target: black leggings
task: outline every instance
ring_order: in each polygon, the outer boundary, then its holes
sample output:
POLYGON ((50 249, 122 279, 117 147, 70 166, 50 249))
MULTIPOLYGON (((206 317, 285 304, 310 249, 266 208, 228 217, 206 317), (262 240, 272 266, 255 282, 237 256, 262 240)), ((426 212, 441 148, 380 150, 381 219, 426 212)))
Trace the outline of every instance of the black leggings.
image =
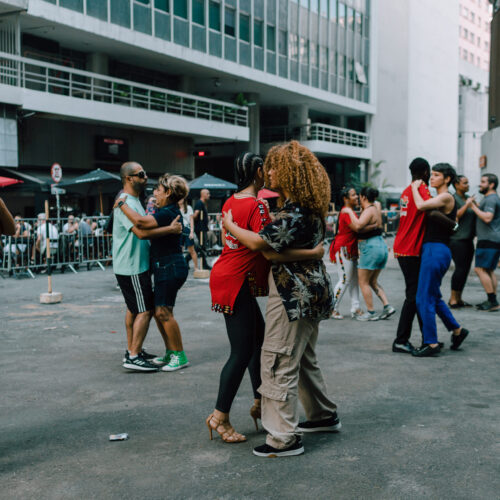
POLYGON ((260 362, 261 348, 263 341, 265 324, 259 307, 255 298, 251 294, 249 284, 245 281, 235 301, 232 315, 224 314, 226 326, 231 348, 230 356, 221 372, 219 390, 216 406, 217 410, 225 413, 229 412, 247 367, 249 372, 255 399, 260 399, 260 395, 257 391, 261 383, 260 370, 260 362))
POLYGON ((451 287, 453 291, 462 292, 464 288, 471 266, 474 254, 474 245, 472 240, 451 240, 450 244, 450 248, 455 266, 455 270, 452 276, 451 283, 451 287))

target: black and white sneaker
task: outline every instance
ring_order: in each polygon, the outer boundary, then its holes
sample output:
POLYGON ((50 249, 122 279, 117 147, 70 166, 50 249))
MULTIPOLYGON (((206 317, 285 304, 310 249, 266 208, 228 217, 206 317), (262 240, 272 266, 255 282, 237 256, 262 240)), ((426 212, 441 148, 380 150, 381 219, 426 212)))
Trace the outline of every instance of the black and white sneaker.
MULTIPOLYGON (((141 351, 141 355, 142 355, 144 359, 149 360, 153 359, 157 357, 157 355, 151 354, 146 352, 145 349, 142 349, 141 351)), ((123 358, 122 361, 124 363, 126 362, 129 356, 129 353, 127 349, 123 358)))
POLYGON ((336 412, 330 418, 317 421, 306 421, 298 424, 298 429, 303 432, 307 433, 320 432, 338 432, 342 426, 339 418, 336 412))
POLYGON ((158 371, 158 366, 154 365, 150 361, 145 359, 141 353, 135 358, 130 358, 130 354, 122 366, 127 369, 146 372, 158 371))
POLYGON ((282 449, 278 449, 266 444, 257 447, 253 449, 253 454, 260 457, 276 458, 278 457, 295 456, 300 455, 304 453, 304 448, 301 441, 300 437, 297 437, 295 442, 291 445, 287 447, 282 449))

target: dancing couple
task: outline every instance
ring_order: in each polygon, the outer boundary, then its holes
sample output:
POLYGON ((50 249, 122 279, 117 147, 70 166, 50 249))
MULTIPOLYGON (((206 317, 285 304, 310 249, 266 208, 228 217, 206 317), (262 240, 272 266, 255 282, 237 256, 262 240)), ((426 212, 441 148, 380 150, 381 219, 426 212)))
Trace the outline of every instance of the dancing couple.
POLYGON ((250 412, 255 421, 260 417, 267 432, 266 443, 252 450, 255 455, 265 457, 298 455, 304 452, 300 434, 304 432, 337 431, 341 426, 334 403, 328 398, 324 381, 316 359, 315 348, 320 320, 330 318, 332 295, 331 284, 322 261, 325 226, 324 221, 330 198, 330 184, 326 172, 314 155, 296 141, 270 149, 264 165, 259 156, 246 152, 235 161, 239 191, 224 204, 224 249, 211 274, 210 282, 213 309, 223 313, 231 348, 230 356, 221 373, 218 396, 214 412, 205 420, 211 436, 214 430, 228 443, 244 442, 247 437, 235 431, 228 418, 231 406, 246 369, 249 369, 255 400, 250 412), (270 188, 280 193, 281 208, 272 221, 264 202, 257 199, 257 194, 265 180, 270 188), (255 297, 269 293, 265 325, 255 297), (299 424, 298 398, 304 407, 307 420, 299 424))

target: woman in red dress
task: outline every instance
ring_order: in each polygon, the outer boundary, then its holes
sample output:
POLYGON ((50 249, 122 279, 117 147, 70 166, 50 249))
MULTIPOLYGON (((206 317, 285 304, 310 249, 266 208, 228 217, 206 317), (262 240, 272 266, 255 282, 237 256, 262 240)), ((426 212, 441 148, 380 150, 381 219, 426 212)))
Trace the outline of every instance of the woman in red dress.
MULTIPOLYGON (((270 267, 268 259, 279 260, 322 259, 324 251, 321 244, 312 250, 290 250, 281 254, 271 251, 264 253, 252 251, 243 245, 230 233, 224 231, 223 236, 224 247, 221 255, 213 267, 210 278, 210 286, 212 298, 212 310, 223 313, 231 348, 230 356, 221 372, 218 396, 214 412, 205 420, 212 440, 212 430, 220 434, 223 441, 230 443, 246 441, 246 437, 234 430, 228 418, 231 406, 245 372, 248 367, 255 400, 250 412, 257 428, 257 420, 260 416, 260 395, 257 391, 261 383, 260 372, 260 353, 264 335, 264 321, 255 297, 268 295, 268 278, 270 267)), ((263 161, 260 156, 247 152, 240 155, 235 162, 238 191, 225 202, 222 212, 232 211, 234 222, 239 226, 257 233, 271 221, 267 207, 262 200, 257 199, 257 194, 264 184, 263 161)))

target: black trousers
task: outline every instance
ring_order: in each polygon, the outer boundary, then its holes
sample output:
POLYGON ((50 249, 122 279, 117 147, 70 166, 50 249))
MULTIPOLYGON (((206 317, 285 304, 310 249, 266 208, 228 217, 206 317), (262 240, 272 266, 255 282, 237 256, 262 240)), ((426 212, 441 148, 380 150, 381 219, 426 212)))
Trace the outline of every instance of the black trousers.
POLYGON ((225 413, 229 412, 232 404, 242 380, 246 369, 248 368, 255 400, 261 397, 257 390, 261 386, 260 364, 261 349, 264 337, 265 323, 255 297, 251 294, 248 282, 245 281, 235 301, 232 315, 224 314, 226 326, 231 348, 230 355, 221 373, 216 409, 225 413))
POLYGON ((399 257, 397 260, 403 274, 405 282, 405 300, 402 308, 397 331, 396 344, 404 344, 410 340, 413 322, 415 315, 417 316, 421 332, 422 330, 422 322, 420 317, 417 312, 416 301, 416 297, 421 260, 420 257, 399 257))
POLYGON ((455 266, 455 270, 452 276, 451 283, 451 287, 453 291, 462 292, 464 288, 472 263, 474 255, 474 245, 472 240, 451 240, 450 244, 450 248, 455 266))

